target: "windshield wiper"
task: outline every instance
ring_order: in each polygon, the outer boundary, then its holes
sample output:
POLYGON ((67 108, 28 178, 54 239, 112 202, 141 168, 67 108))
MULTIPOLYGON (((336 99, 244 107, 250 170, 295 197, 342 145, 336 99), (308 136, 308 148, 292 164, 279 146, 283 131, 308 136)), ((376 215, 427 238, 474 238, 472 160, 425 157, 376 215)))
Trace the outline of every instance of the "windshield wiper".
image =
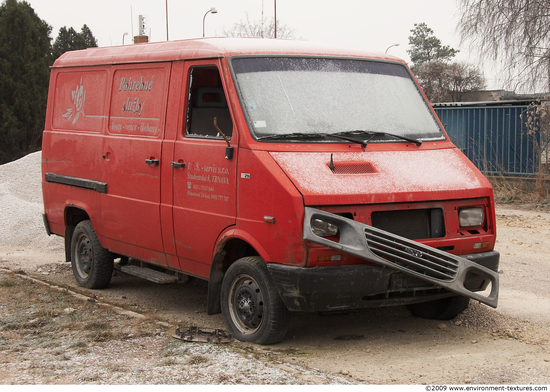
POLYGON ((353 131, 341 132, 328 135, 326 136, 333 136, 345 140, 354 142, 359 143, 364 147, 374 138, 378 136, 387 136, 407 141, 415 144, 419 147, 422 143, 422 141, 404 136, 394 134, 386 132, 376 132, 370 131, 357 130, 353 131), (368 136, 368 138, 362 138, 362 136, 368 136), (358 137, 352 137, 356 135, 358 137))
POLYGON ((326 136, 326 134, 321 134, 299 133, 290 133, 288 134, 272 134, 260 136, 257 137, 258 140, 275 139, 317 139, 319 138, 324 139, 326 136))

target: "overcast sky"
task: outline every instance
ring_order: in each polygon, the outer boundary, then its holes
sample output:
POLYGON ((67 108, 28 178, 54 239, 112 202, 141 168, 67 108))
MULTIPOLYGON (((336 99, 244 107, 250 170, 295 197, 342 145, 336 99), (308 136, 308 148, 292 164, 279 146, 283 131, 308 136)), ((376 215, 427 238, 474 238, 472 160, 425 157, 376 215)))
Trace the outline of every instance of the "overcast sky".
MULTIPOLYGON (((407 53, 408 40, 415 23, 425 22, 443 43, 461 51, 455 59, 477 65, 477 60, 469 51, 467 45, 460 46, 460 36, 455 32, 459 14, 456 0, 277 0, 277 18, 280 23, 294 29, 296 37, 304 40, 332 43, 384 52, 390 45, 399 44, 387 52, 409 61, 407 53)), ((131 44, 132 34, 138 35, 138 15, 146 16, 149 41, 166 41, 166 1, 168 5, 169 40, 173 40, 202 37, 204 14, 213 6, 218 10, 217 14, 207 14, 205 21, 205 36, 221 36, 224 28, 228 30, 237 22, 248 17, 252 20, 261 20, 262 14, 266 20, 274 16, 274 0, 86 0, 27 0, 40 18, 52 26, 52 39, 56 38, 60 27, 67 26, 79 31, 83 24, 87 24, 98 41, 99 46, 121 45, 124 37, 124 44, 131 44)), ((484 68, 488 88, 500 88, 490 68, 484 68)))

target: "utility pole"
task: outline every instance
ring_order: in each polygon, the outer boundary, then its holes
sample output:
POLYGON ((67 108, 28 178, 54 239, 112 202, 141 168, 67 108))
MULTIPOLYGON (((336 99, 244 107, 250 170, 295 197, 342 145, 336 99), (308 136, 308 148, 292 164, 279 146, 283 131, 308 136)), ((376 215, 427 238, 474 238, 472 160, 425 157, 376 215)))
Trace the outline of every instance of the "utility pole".
POLYGON ((276 0, 274 0, 274 37, 276 40, 277 36, 277 11, 276 0))
POLYGON ((168 24, 168 0, 166 0, 166 4, 165 8, 166 12, 166 40, 169 41, 168 24))

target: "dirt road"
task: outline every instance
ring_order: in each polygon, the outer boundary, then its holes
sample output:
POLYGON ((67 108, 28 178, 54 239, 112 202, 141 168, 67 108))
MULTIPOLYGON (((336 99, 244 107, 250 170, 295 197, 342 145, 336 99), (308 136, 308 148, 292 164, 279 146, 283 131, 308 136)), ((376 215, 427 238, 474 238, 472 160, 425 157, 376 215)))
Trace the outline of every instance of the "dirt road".
MULTIPOLYGON (((459 318, 446 322, 414 318, 402 307, 366 310, 359 312, 325 315, 294 314, 287 338, 276 346, 261 346, 238 343, 239 349, 245 349, 269 362, 284 363, 304 369, 316 369, 324 374, 337 376, 331 382, 346 380, 355 383, 396 384, 550 384, 550 344, 548 326, 550 315, 550 262, 548 258, 550 247, 550 213, 505 207, 497 207, 498 249, 501 253, 500 303, 496 310, 474 302, 459 318)), ((222 317, 205 315, 207 284, 198 280, 193 280, 184 285, 158 285, 117 273, 108 289, 94 292, 77 287, 68 264, 64 263, 61 239, 49 239, 47 249, 19 245, 15 246, 0 242, 0 268, 25 271, 28 275, 90 296, 97 295, 99 300, 163 320, 173 325, 223 328, 222 317)))

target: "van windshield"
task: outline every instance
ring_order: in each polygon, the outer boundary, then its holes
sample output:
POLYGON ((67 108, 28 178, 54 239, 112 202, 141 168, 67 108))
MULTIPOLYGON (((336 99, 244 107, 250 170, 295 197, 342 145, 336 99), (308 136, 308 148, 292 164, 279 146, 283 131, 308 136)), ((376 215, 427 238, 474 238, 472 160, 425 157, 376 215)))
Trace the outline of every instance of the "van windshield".
MULTIPOLYGON (((232 59, 231 63, 245 114, 251 131, 258 140, 289 139, 303 139, 309 141, 343 141, 330 135, 366 133, 386 136, 381 140, 403 141, 399 137, 421 140, 444 140, 444 136, 426 101, 405 67, 395 63, 349 59, 282 57, 241 57, 232 59)), ((376 141, 374 137, 369 137, 369 141, 376 141)))

